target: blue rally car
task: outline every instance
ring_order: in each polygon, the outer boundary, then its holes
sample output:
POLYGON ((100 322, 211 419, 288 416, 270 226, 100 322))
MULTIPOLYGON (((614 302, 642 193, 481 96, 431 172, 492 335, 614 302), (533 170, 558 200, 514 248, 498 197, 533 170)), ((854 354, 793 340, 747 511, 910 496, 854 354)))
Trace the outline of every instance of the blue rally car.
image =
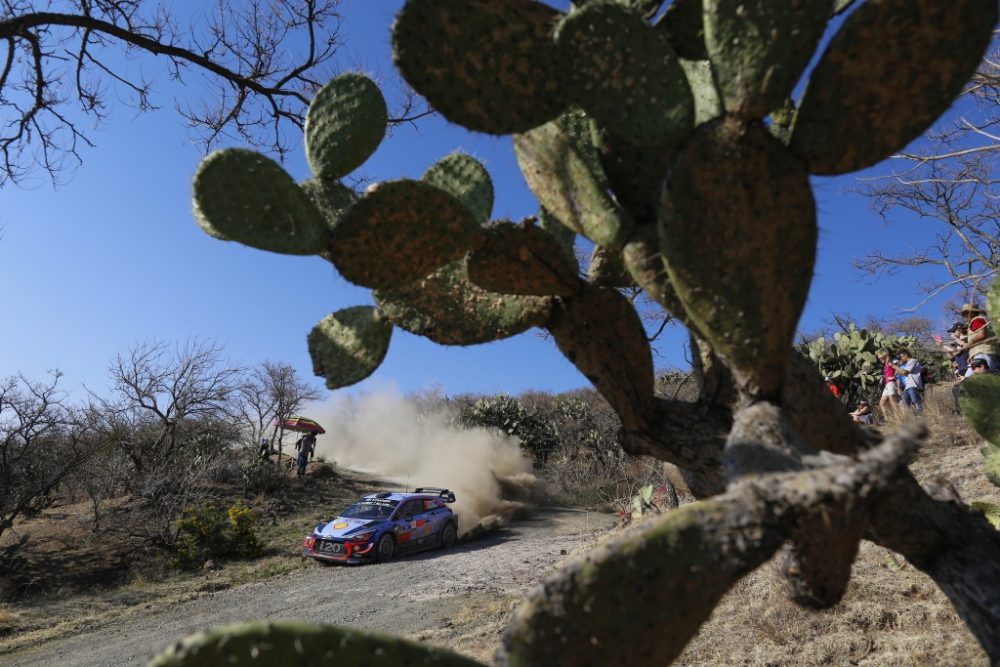
POLYGON ((377 493, 363 497, 327 523, 320 523, 304 541, 303 557, 313 558, 323 562, 355 563, 390 560, 396 554, 408 553, 438 546, 446 548, 453 546, 457 537, 457 516, 446 504, 455 502, 455 494, 447 489, 426 487, 417 489, 412 493, 377 493))

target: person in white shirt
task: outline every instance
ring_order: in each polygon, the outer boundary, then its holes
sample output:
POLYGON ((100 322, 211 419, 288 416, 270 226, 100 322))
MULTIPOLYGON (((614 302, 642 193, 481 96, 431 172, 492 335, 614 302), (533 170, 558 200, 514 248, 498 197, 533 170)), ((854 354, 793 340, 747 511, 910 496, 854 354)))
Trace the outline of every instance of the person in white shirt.
POLYGON ((923 390, 922 367, 918 361, 912 357, 910 351, 904 349, 899 352, 899 364, 892 363, 897 375, 903 378, 903 401, 904 405, 910 406, 916 414, 920 414, 922 410, 922 398, 921 394, 923 390))

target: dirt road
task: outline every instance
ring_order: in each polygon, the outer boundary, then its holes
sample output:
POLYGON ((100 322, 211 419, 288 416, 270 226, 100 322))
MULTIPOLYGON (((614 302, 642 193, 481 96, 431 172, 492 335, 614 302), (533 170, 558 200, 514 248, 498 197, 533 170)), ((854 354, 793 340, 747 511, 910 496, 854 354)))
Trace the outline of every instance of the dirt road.
POLYGON ((561 560, 588 545, 611 524, 610 516, 567 510, 543 510, 530 518, 448 551, 431 551, 382 564, 355 567, 315 565, 302 571, 206 595, 197 599, 111 622, 72 637, 55 640, 8 655, 0 655, 0 665, 31 667, 45 666, 143 665, 148 658, 176 639, 211 626, 258 619, 291 619, 350 626, 421 639, 485 658, 498 644, 498 633, 518 598, 539 583, 561 560))

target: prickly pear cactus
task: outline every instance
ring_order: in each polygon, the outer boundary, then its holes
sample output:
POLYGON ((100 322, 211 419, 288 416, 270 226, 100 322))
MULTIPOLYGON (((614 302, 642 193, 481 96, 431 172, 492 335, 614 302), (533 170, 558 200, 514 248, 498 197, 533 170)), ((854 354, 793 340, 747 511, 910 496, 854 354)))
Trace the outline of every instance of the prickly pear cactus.
MULTIPOLYGON (((963 415, 987 444, 981 451, 985 459, 985 475, 995 485, 1000 487, 1000 376, 991 374, 967 376, 960 385, 959 400, 963 415)), ((1000 312, 1000 281, 995 280, 989 294, 988 301, 989 313, 1000 312)))
POLYGON ((445 117, 470 129, 493 134, 507 134, 528 130, 558 116, 568 104, 562 79, 565 69, 550 34, 560 13, 534 0, 436 0, 406 3, 397 18, 393 31, 393 44, 396 63, 404 77, 445 117))
POLYGON ((345 211, 330 233, 329 251, 334 263, 345 278, 358 284, 376 289, 396 287, 425 276, 437 268, 459 258, 472 248, 481 231, 471 211, 460 201, 441 189, 420 181, 401 180, 375 184, 363 198, 345 211), (371 261, 367 253, 378 247, 391 261, 371 261))
POLYGON ((292 254, 317 254, 325 249, 329 236, 329 227, 310 196, 277 164, 268 158, 253 151, 242 149, 225 149, 212 154, 203 161, 194 177, 194 214, 199 226, 211 236, 274 252, 292 254))
POLYGON ((660 216, 662 253, 669 277, 701 335, 733 364, 746 390, 753 396, 774 396, 780 391, 785 375, 785 365, 812 276, 817 234, 814 202, 805 165, 788 151, 759 123, 748 124, 731 115, 700 125, 677 158, 660 216))
POLYGON ((329 181, 342 178, 362 165, 381 143, 387 128, 387 107, 381 92, 375 83, 366 77, 358 74, 348 73, 334 79, 317 93, 307 112, 304 132, 307 158, 314 174, 322 180, 329 181))
POLYGON ((319 322, 308 335, 308 346, 313 363, 315 375, 325 378, 328 389, 335 389, 355 384, 366 378, 378 368, 387 353, 392 331, 392 324, 375 308, 368 306, 356 306, 332 313, 319 322))
POLYGON ((675 145, 693 126, 693 101, 684 71, 666 36, 648 23, 641 14, 626 6, 594 2, 562 19, 555 34, 562 61, 575 63, 568 73, 569 89, 575 100, 593 118, 605 126, 616 127, 625 138, 635 143, 662 146, 675 145))
POLYGON ((852 322, 846 332, 836 332, 830 340, 822 336, 805 345, 800 345, 799 350, 811 360, 822 375, 831 377, 838 382, 848 395, 848 405, 858 398, 873 399, 872 393, 877 390, 882 378, 882 366, 877 359, 878 350, 884 349, 894 358, 901 349, 917 349, 917 339, 912 336, 895 336, 857 328, 852 322))
POLYGON ((997 4, 989 0, 956 0, 945 4, 934 0, 867 0, 852 13, 832 40, 812 74, 797 114, 791 148, 809 163, 813 174, 838 174, 859 170, 882 160, 918 137, 950 106, 980 60, 997 19, 997 4), (927 62, 930 55, 935 67, 918 67, 916 63, 927 62))
MULTIPOLYGON (((407 82, 447 119, 479 133, 512 134, 519 166, 542 207, 539 221, 490 223, 494 187, 483 166, 467 155, 451 154, 415 180, 387 181, 358 194, 339 181, 374 152, 385 134, 385 102, 373 83, 359 75, 340 76, 319 93, 307 116, 306 153, 315 177, 298 186, 273 162, 244 150, 208 156, 195 177, 195 218, 209 234, 275 252, 318 255, 329 259, 347 280, 373 288, 376 305, 340 310, 322 321, 308 338, 315 368, 333 387, 359 381, 373 372, 387 352, 392 324, 443 344, 470 345, 505 338, 538 326, 549 330, 558 348, 618 412, 629 452, 652 455, 697 471, 720 496, 663 516, 581 558, 546 583, 516 615, 498 658, 501 665, 662 664, 677 656, 725 591, 788 542, 797 567, 785 568, 801 600, 821 590, 820 604, 833 604, 843 592, 861 531, 885 488, 895 481, 924 432, 914 423, 876 445, 854 431, 806 362, 791 353, 792 338, 809 292, 818 234, 810 176, 855 171, 888 157, 929 127, 972 75, 993 33, 999 12, 995 0, 867 0, 847 16, 819 59, 798 105, 790 99, 833 16, 848 10, 851 0, 674 0, 667 5, 656 0, 576 0, 565 13, 535 0, 406 0, 393 28, 394 59, 407 82), (656 396, 650 340, 633 303, 616 288, 632 282, 693 331, 703 402, 695 407, 656 396), (596 245, 587 276, 580 276, 573 246, 578 233, 596 245)), ((461 658, 437 654, 339 630, 262 626, 208 635, 177 649, 236 664, 265 650, 283 665, 305 645, 363 647, 364 654, 317 648, 316 664, 471 664, 461 658)), ((961 398, 971 420, 989 442, 986 468, 1000 479, 996 406, 1000 405, 1000 378, 970 378, 961 398)), ((989 650, 995 619, 969 625, 989 650)), ((949 588, 966 596, 976 585, 949 588)))
POLYGON ((259 622, 222 627, 194 635, 172 646, 149 663, 151 667, 204 667, 253 665, 257 667, 303 665, 318 667, 482 667, 481 664, 445 650, 425 646, 389 636, 336 627, 289 622, 259 622))

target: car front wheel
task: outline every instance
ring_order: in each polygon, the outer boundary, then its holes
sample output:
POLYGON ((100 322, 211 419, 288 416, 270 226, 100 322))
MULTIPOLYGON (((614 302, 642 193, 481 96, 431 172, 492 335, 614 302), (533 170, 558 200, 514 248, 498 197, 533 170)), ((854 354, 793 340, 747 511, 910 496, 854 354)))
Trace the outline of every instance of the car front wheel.
POLYGON ((449 520, 442 529, 440 540, 442 547, 446 549, 451 548, 455 544, 457 537, 457 533, 455 524, 449 520))
POLYGON ((388 532, 380 537, 376 545, 376 558, 378 562, 385 562, 391 560, 395 551, 395 543, 392 537, 388 532))

